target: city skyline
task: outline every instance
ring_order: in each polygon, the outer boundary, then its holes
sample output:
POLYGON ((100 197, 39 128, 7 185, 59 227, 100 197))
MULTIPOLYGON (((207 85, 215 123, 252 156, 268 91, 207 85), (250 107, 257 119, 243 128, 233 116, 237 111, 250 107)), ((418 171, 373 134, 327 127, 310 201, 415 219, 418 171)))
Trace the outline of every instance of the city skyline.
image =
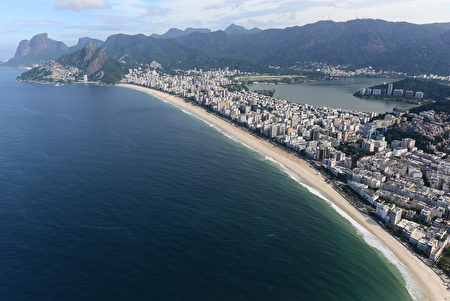
POLYGON ((425 2, 417 1, 362 1, 350 0, 345 2, 332 0, 292 1, 264 1, 258 0, 218 1, 198 1, 189 4, 178 0, 147 1, 141 0, 43 0, 33 1, 27 0, 20 3, 12 3, 4 8, 1 24, 3 29, 0 47, 0 60, 6 60, 12 57, 19 41, 30 38, 37 33, 47 32, 50 38, 62 41, 69 45, 74 45, 79 37, 88 36, 94 38, 104 39, 111 34, 118 33, 136 34, 141 33, 148 35, 155 33, 161 34, 171 28, 204 27, 214 30, 221 30, 233 23, 249 28, 256 27, 263 29, 272 28, 281 28, 312 23, 322 20, 345 21, 357 18, 383 19, 389 21, 404 21, 419 24, 450 21, 446 13, 450 8, 450 3, 439 0, 425 2), (27 9, 23 10, 24 5, 27 9))

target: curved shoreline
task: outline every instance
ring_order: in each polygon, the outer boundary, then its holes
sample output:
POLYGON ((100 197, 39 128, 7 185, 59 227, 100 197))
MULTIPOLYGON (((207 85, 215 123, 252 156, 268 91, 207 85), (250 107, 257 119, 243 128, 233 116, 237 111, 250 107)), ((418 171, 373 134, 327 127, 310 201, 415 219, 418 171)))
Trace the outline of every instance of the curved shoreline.
MULTIPOLYGON (((299 183, 306 186, 309 190, 334 205, 352 220, 352 224, 364 237, 363 229, 380 241, 407 270, 414 279, 420 285, 427 300, 450 300, 450 293, 442 281, 433 270, 426 265, 372 219, 359 211, 355 208, 327 183, 321 175, 305 161, 298 157, 289 153, 265 140, 256 137, 236 126, 208 112, 204 109, 187 102, 181 98, 160 91, 145 87, 127 84, 120 84, 119 87, 124 87, 133 89, 147 93, 163 100, 169 102, 187 112, 213 125, 225 133, 231 136, 239 142, 275 161, 288 171, 299 178, 299 183), (359 229, 354 223, 355 223, 363 228, 359 229)), ((388 258, 386 253, 378 248, 392 264, 392 258, 388 258)), ((399 270, 405 279, 405 276, 399 267, 399 270)), ((411 294, 410 288, 407 286, 409 294, 411 294)), ((345 218, 347 217, 340 213, 345 218)))

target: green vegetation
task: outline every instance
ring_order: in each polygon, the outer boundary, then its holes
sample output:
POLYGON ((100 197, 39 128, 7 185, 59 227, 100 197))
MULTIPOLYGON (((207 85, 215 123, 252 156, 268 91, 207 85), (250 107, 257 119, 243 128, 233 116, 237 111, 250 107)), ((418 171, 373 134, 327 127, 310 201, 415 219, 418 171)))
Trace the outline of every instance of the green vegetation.
POLYGON ((340 188, 342 188, 342 190, 348 194, 357 196, 359 197, 359 195, 357 195, 348 185, 344 185, 340 188))
POLYGON ((396 228, 389 224, 385 224, 385 225, 394 235, 398 237, 402 237, 403 238, 401 234, 396 228))
POLYGON ((223 68, 238 69, 242 71, 249 71, 261 73, 271 72, 271 69, 264 65, 230 55, 216 56, 211 56, 207 54, 201 49, 195 49, 181 45, 174 41, 178 39, 158 39, 149 37, 141 34, 137 35, 116 34, 111 36, 105 41, 104 48, 108 56, 125 62, 133 67, 137 67, 155 61, 160 63, 165 72, 181 69, 185 70, 197 68, 212 69, 223 68))
POLYGON ((430 153, 434 153, 434 151, 430 148, 427 146, 431 143, 434 142, 434 139, 418 133, 410 132, 406 132, 401 130, 397 128, 390 128, 390 129, 386 131, 385 136, 387 142, 390 143, 394 140, 401 140, 404 138, 411 138, 416 140, 416 147, 423 150, 425 152, 430 153))
POLYGON ((275 89, 269 89, 271 90, 264 89, 262 90, 257 90, 253 91, 259 94, 271 97, 273 97, 275 93, 275 89))
POLYGON ((430 183, 426 177, 426 173, 424 171, 422 174, 422 178, 425 186, 430 187, 430 183))
MULTIPOLYGON (((113 59, 108 58, 102 47, 96 49, 92 43, 88 43, 84 48, 69 54, 64 55, 57 60, 60 65, 65 66, 75 67, 82 71, 89 76, 90 79, 108 84, 113 84, 118 83, 124 74, 128 72, 128 66, 125 64, 113 59)), ((24 80, 53 81, 50 79, 43 78, 51 73, 46 66, 31 69, 20 76, 20 79, 24 80)), ((82 73, 73 73, 78 78, 74 79, 80 81, 82 73)))
POLYGON ((92 61, 98 56, 100 49, 95 50, 92 46, 92 49, 88 49, 84 48, 72 53, 66 54, 57 59, 57 62, 65 66, 73 66, 85 71, 91 61, 92 61), (87 51, 93 51, 92 55, 93 56, 88 59, 87 60, 87 56, 91 54, 87 51))
POLYGON ((225 88, 229 91, 232 92, 240 91, 242 90, 249 91, 249 89, 246 85, 240 84, 233 84, 229 85, 224 85, 223 88, 225 88))
MULTIPOLYGON (((344 193, 346 193, 349 198, 349 201, 358 207, 362 207, 360 206, 366 204, 370 204, 368 201, 358 194, 351 188, 347 185, 341 185, 340 187, 344 193)), ((369 214, 376 218, 378 218, 379 217, 375 215, 374 211, 370 210, 369 209, 368 214, 369 214), (372 214, 373 212, 373 216, 372 214)))
POLYGON ((420 106, 410 109, 410 112, 417 113, 424 111, 431 110, 435 111, 440 112, 450 113, 450 86, 448 85, 440 84, 434 81, 428 81, 417 79, 408 78, 398 82, 394 83, 394 88, 398 88, 406 90, 419 91, 424 92, 424 97, 435 101, 433 102, 424 104, 420 106))
POLYGON ((43 68, 33 68, 21 74, 19 77, 20 80, 26 80, 24 81, 31 80, 39 80, 45 77, 46 76, 51 75, 51 72, 43 68))
POLYGON ((109 57, 125 60, 132 65, 149 63, 153 60, 160 62, 164 68, 170 69, 183 68, 230 67, 238 66, 241 70, 272 74, 280 71, 266 66, 277 66, 287 68, 302 62, 321 62, 332 65, 345 64, 352 68, 371 65, 377 69, 401 71, 411 74, 422 73, 447 74, 450 69, 450 45, 447 41, 450 37, 449 28, 438 24, 416 25, 417 24, 387 22, 382 20, 354 20, 345 22, 322 21, 304 26, 262 31, 257 34, 241 35, 230 35, 220 31, 208 33, 198 33, 172 39, 158 39, 142 35, 114 35, 109 37, 103 46, 109 57))
MULTIPOLYGON (((405 91, 409 90, 413 92, 420 91, 424 92, 424 98, 431 99, 437 101, 444 101, 448 97, 450 97, 450 86, 444 85, 445 84, 440 84, 434 81, 410 78, 407 78, 393 83, 394 89, 402 89, 405 91)), ((388 89, 388 84, 384 85, 379 85, 370 88, 383 89, 388 89)))
POLYGON ((100 79, 101 82, 109 84, 114 84, 119 82, 123 76, 123 75, 127 73, 128 71, 127 65, 119 62, 117 60, 109 59, 105 64, 100 71, 95 74, 94 73, 94 78, 102 73, 103 75, 100 79))
MULTIPOLYGON (((415 98, 384 96, 361 96, 359 92, 354 93, 354 96, 361 97, 404 102, 418 104, 423 104, 410 110, 412 112, 418 113, 422 111, 431 110, 440 111, 450 113, 450 86, 448 85, 440 84, 434 81, 409 78, 407 78, 393 83, 394 89, 402 89, 405 91, 409 90, 415 92, 420 91, 424 92, 424 99, 420 100, 415 98)), ((384 85, 381 85, 370 87, 372 89, 388 89, 388 84, 384 85)))
MULTIPOLYGON (((386 131, 385 135, 387 143, 391 143, 393 139, 394 140, 401 140, 404 138, 411 138, 416 140, 415 146, 420 149, 427 153, 434 153, 434 150, 427 146, 431 144, 437 145, 437 149, 442 152, 448 153, 448 142, 444 142, 448 137, 448 133, 445 133, 441 136, 428 137, 422 134, 410 131, 407 132, 403 131, 396 127, 394 127, 386 131)), ((428 181, 424 178, 425 185, 429 185, 428 181)))
POLYGON ((334 147, 338 150, 346 154, 346 155, 351 157, 354 164, 360 159, 365 156, 365 153, 355 148, 348 145, 341 145, 334 147))
MULTIPOLYGON (((110 36, 103 46, 108 56, 128 63, 134 67, 143 64, 147 64, 154 60, 160 62, 165 70, 200 68, 216 68, 227 67, 267 74, 300 74, 289 67, 307 62, 320 62, 331 65, 343 64, 352 69, 370 65, 378 69, 400 71, 410 74, 424 73, 443 74, 447 75, 450 68, 450 26, 446 23, 420 25, 402 22, 389 22, 381 20, 360 19, 346 22, 322 21, 311 24, 280 29, 265 30, 255 34, 228 34, 222 31, 208 32, 180 36, 176 35, 164 39, 143 35, 131 35, 119 34, 110 36), (278 66, 271 69, 267 66, 278 66)), ((26 65, 44 62, 81 48, 69 47, 60 42, 41 37, 38 43, 31 43, 32 53, 28 55, 15 57, 8 62, 9 66, 26 65)), ((89 39, 97 46, 102 45, 101 41, 89 39)), ((314 71, 309 74, 302 74, 311 78, 315 76, 314 71)), ((87 43, 85 38, 79 45, 87 43)))
POLYGON ((235 80, 245 83, 263 82, 270 83, 283 83, 290 84, 294 83, 303 82, 307 79, 306 78, 305 76, 295 75, 257 75, 259 76, 254 76, 236 77, 235 80))
POLYGON ((385 196, 381 196, 383 195, 379 196, 379 198, 387 203, 392 204, 394 204, 394 201, 389 198, 385 196))
POLYGON ((433 103, 426 104, 411 109, 410 112, 415 113, 419 113, 423 111, 433 110, 439 112, 444 112, 448 114, 450 114, 450 100, 445 100, 443 101, 437 101, 433 103))
POLYGON ((111 84, 117 83, 127 71, 126 65, 115 60, 108 58, 102 47, 96 49, 92 43, 88 43, 85 47, 73 53, 65 55, 58 59, 57 62, 63 65, 76 67, 87 73, 91 79, 97 80, 104 83, 111 84))
POLYGON ((387 113, 383 114, 382 114, 375 116, 373 119, 372 117, 372 121, 377 120, 384 120, 385 117, 387 113))
POLYGON ((383 96, 371 95, 361 95, 359 91, 353 94, 353 96, 357 97, 373 99, 389 101, 403 102, 408 103, 419 105, 424 103, 428 103, 431 101, 429 100, 423 100, 414 98, 398 97, 383 96))

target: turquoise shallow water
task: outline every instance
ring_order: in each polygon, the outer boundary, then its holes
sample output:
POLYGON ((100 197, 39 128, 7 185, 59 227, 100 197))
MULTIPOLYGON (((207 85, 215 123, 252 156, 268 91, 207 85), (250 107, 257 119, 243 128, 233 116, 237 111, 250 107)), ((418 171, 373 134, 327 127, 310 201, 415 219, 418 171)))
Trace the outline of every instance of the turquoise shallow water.
POLYGON ((366 244, 353 227, 324 201, 309 192, 260 155, 231 140, 201 121, 169 105, 143 93, 123 88, 88 85, 71 85, 59 87, 13 81, 19 70, 0 69, 0 223, 1 233, 0 256, 0 293, 2 300, 131 300, 410 300, 400 273, 377 251, 366 244))

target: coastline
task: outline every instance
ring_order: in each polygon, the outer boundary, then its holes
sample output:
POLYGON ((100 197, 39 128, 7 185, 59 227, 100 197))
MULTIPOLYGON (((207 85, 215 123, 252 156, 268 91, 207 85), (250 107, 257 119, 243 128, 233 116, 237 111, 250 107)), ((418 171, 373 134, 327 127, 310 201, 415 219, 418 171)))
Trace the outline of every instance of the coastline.
MULTIPOLYGON (((426 265, 411 252, 373 220, 356 209, 346 200, 313 168, 307 162, 296 156, 287 152, 265 140, 256 137, 236 126, 208 112, 203 108, 184 101, 182 98, 149 88, 127 84, 120 84, 119 86, 133 89, 147 93, 170 103, 214 126, 237 141, 256 151, 279 164, 292 177, 308 188, 312 192, 330 202, 333 207, 343 216, 350 221, 360 234, 368 240, 374 238, 381 242, 384 246, 396 259, 413 277, 420 286, 427 300, 450 300, 450 294, 442 281, 435 272, 426 265)), ((404 278, 403 272, 399 269, 404 278)), ((386 253, 382 252, 386 258, 386 253)), ((387 258, 393 263, 391 259, 387 258)))
POLYGON ((424 105, 425 104, 431 103, 434 101, 427 99, 425 99, 421 101, 419 101, 415 99, 410 99, 402 97, 398 97, 396 98, 392 97, 380 96, 367 96, 359 94, 359 92, 355 92, 353 95, 354 97, 366 99, 373 99, 387 101, 394 101, 406 103, 415 105, 416 106, 424 105))

